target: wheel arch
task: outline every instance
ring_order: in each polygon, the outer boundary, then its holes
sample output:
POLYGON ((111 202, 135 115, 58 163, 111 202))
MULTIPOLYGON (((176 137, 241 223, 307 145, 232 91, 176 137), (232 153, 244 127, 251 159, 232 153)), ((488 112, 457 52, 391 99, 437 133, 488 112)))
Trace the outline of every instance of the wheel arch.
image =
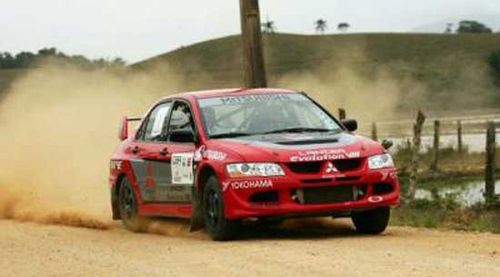
POLYGON ((211 165, 207 164, 205 164, 199 171, 197 178, 196 183, 195 189, 197 193, 201 195, 203 194, 203 190, 206 183, 210 176, 214 176, 218 178, 216 171, 211 165))
POLYGON ((190 224, 190 230, 195 231, 200 229, 204 227, 203 213, 202 211, 203 195, 203 191, 205 187, 206 182, 211 176, 215 176, 218 178, 216 171, 212 166, 208 164, 204 164, 201 168, 198 169, 192 193, 193 197, 192 198, 192 203, 193 211, 190 224))

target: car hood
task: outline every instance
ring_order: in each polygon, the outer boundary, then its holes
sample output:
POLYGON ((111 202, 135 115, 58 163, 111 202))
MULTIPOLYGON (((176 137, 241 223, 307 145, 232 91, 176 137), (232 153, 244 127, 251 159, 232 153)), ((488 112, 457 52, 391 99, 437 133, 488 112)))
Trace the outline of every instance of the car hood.
POLYGON ((366 138, 348 133, 344 132, 336 134, 326 133, 288 133, 248 136, 231 139, 218 139, 212 140, 212 146, 216 149, 229 153, 237 154, 241 160, 250 162, 255 161, 290 162, 301 162, 356 158, 360 158, 376 154, 384 153, 385 151, 380 144, 366 138))

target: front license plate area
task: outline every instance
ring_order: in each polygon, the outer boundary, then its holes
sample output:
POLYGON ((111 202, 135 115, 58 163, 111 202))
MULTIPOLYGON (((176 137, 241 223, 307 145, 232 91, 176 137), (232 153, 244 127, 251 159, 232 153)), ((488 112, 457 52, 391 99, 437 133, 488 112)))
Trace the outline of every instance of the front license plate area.
POLYGON ((356 187, 352 186, 329 186, 327 187, 305 188, 300 190, 299 194, 302 194, 300 198, 301 198, 303 204, 325 204, 345 202, 354 200, 356 187))

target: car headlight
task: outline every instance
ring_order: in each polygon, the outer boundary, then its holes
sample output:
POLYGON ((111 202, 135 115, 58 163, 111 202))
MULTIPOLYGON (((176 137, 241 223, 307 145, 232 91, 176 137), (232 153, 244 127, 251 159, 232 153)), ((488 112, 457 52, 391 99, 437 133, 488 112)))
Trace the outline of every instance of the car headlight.
POLYGON ((394 163, 392 158, 390 154, 380 154, 382 155, 377 155, 369 157, 368 160, 368 165, 369 169, 377 169, 394 167, 394 163))
POLYGON ((273 163, 237 163, 233 164, 228 164, 226 167, 228 173, 230 177, 246 177, 263 176, 267 177, 272 176, 284 176, 285 174, 283 170, 280 165, 273 163))

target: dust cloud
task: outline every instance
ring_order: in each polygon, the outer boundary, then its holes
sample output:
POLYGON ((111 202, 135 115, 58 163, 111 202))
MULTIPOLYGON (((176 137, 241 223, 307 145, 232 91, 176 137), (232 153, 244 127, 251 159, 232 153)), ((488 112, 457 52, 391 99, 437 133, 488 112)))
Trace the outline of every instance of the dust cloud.
MULTIPOLYGON (((443 114, 462 115, 466 111, 473 109, 480 111, 486 108, 496 108, 493 100, 498 98, 498 88, 494 87, 489 72, 488 64, 483 61, 470 57, 459 59, 453 54, 438 57, 430 63, 422 64, 418 61, 398 60, 386 60, 373 54, 368 46, 360 43, 341 45, 336 47, 322 45, 317 48, 318 60, 313 67, 306 67, 302 69, 275 76, 271 80, 274 86, 292 88, 306 92, 336 115, 338 108, 344 108, 347 112, 347 117, 358 119, 361 131, 368 131, 372 122, 391 121, 401 119, 412 119, 418 109, 422 109, 426 114, 433 116, 439 116, 443 114), (468 66, 463 66, 464 60, 468 66)), ((271 56, 270 63, 274 62, 271 56)))
MULTIPOLYGON (((109 157, 118 143, 117 128, 122 115, 141 115, 154 101, 170 92, 180 91, 187 87, 193 87, 193 81, 180 75, 166 67, 156 67, 143 71, 83 70, 71 65, 51 61, 31 70, 16 81, 0 103, 0 148, 0 218, 6 218, 50 224, 58 224, 103 229, 111 228, 111 216, 109 188, 107 182, 109 157)), ((353 68, 348 66, 336 66, 333 71, 324 66, 317 72, 305 72, 283 76, 276 81, 277 85, 307 91, 317 100, 331 110, 338 107, 346 108, 349 115, 355 116, 362 122, 370 122, 376 117, 384 117, 393 112, 398 103, 402 82, 396 82, 390 74, 382 70, 373 81, 358 75, 353 68), (369 98, 361 92, 370 92, 369 98)), ((172 235, 185 231, 186 227, 182 224, 159 222, 148 222, 146 232, 172 235)), ((197 76, 199 86, 206 82, 203 77, 197 76)))
MULTIPOLYGON (((0 217, 51 224, 59 224, 104 229, 111 227, 111 214, 109 188, 107 182, 109 157, 118 143, 117 128, 122 115, 141 115, 157 99, 172 92, 193 88, 204 87, 213 77, 196 75, 196 82, 186 74, 182 74, 165 66, 154 66, 142 71, 122 70, 83 70, 71 65, 50 61, 31 70, 14 82, 6 95, 0 101, 0 217)), ((331 60, 325 60, 314 70, 300 71, 272 77, 271 83, 275 86, 291 88, 308 92, 313 98, 333 112, 339 107, 346 108, 348 117, 359 119, 361 130, 367 129, 372 121, 398 118, 402 102, 420 103, 429 89, 424 83, 396 74, 393 69, 395 65, 379 66, 367 75, 365 64, 370 62, 362 48, 354 48, 331 60)), ((168 226, 158 223, 148 225, 148 230, 154 233, 171 234, 186 229, 183 225, 168 226)), ((467 77, 474 72, 463 72, 467 77)))
MULTIPOLYGON (((347 118, 357 118, 361 128, 367 128, 373 122, 381 120, 393 119, 401 116, 401 105, 403 101, 412 101, 421 100, 421 95, 427 88, 424 84, 408 77, 401 77, 394 73, 391 65, 378 65, 375 70, 370 63, 372 62, 366 54, 362 46, 343 49, 332 57, 319 62, 315 69, 286 74, 272 80, 277 86, 290 88, 305 91, 332 113, 337 115, 337 108, 344 108, 347 112, 347 118)), ((410 111, 405 111, 410 115, 410 111)))
POLYGON ((167 68, 155 69, 150 72, 119 72, 107 70, 86 71, 70 65, 53 62, 48 62, 32 70, 16 81, 0 103, 0 218, 6 218, 50 224, 57 224, 102 229, 109 228, 111 222, 110 193, 107 181, 110 155, 118 144, 117 131, 121 115, 141 115, 152 103, 170 92, 179 90, 183 81, 170 76, 167 68))

